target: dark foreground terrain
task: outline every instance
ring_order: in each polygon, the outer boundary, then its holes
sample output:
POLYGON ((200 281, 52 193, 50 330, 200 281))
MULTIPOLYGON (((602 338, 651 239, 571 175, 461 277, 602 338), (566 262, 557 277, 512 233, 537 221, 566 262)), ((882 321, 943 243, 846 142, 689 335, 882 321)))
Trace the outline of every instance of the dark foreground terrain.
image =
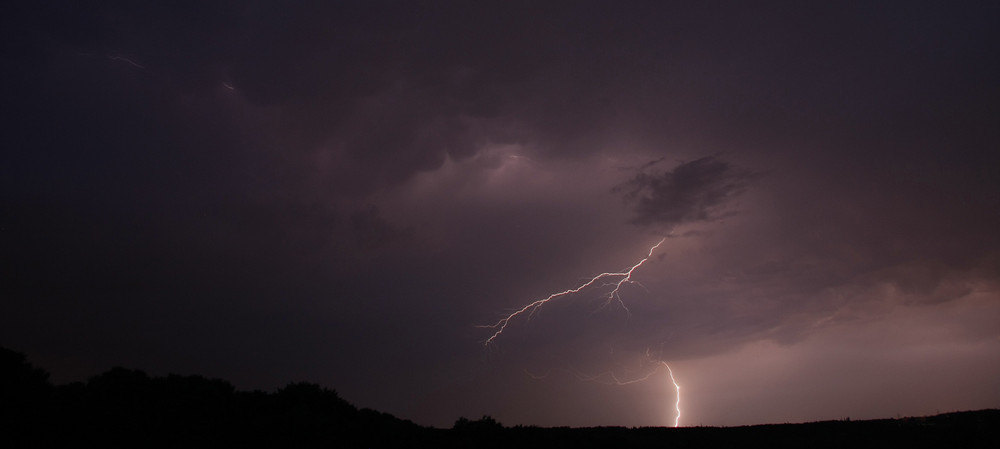
POLYGON ((1000 447, 1000 409, 950 413, 928 417, 859 421, 840 421, 719 428, 625 428, 621 427, 573 428, 504 427, 488 416, 477 420, 459 419, 451 429, 428 428, 369 409, 358 409, 332 391, 311 383, 293 383, 273 393, 237 391, 226 381, 195 376, 149 377, 143 371, 114 368, 83 383, 53 386, 46 372, 31 365, 23 354, 0 348, 0 447, 183 447, 187 448, 260 447, 557 447, 661 447, 665 448, 762 447, 927 448, 1000 447))

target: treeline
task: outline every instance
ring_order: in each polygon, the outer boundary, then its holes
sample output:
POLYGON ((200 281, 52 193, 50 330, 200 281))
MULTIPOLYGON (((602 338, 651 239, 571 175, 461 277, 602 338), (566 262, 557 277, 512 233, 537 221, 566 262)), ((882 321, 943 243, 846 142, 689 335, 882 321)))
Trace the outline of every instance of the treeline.
POLYGON ((719 428, 631 428, 617 427, 575 428, 505 427, 487 415, 475 421, 460 417, 451 429, 429 428, 369 409, 358 409, 331 390, 312 383, 293 383, 274 392, 238 391, 227 381, 196 376, 152 377, 139 370, 115 368, 83 382, 55 386, 50 383, 48 373, 31 365, 24 354, 0 348, 0 448, 82 447, 87 448, 250 448, 455 447, 519 448, 532 447, 559 448, 618 447, 715 448, 744 446, 836 448, 847 447, 893 448, 1000 447, 1000 410, 949 413, 930 417, 857 421, 842 421, 719 428))
POLYGON ((359 409, 338 396, 336 392, 311 383, 293 383, 272 393, 238 391, 227 381, 196 376, 178 376, 152 377, 139 370, 114 368, 87 381, 55 386, 50 383, 46 372, 31 365, 23 354, 0 347, 0 447, 144 447, 148 448, 191 447, 371 447, 401 446, 418 439, 433 439, 434 430, 369 409, 359 409))

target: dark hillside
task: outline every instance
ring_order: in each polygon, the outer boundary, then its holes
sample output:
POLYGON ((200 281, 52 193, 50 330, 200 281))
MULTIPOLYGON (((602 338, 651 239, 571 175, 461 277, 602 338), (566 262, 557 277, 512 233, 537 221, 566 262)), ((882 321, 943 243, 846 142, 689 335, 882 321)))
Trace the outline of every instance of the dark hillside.
POLYGON ((530 447, 560 448, 605 447, 719 448, 749 445, 765 447, 877 447, 936 448, 959 447, 1000 447, 1000 410, 949 413, 930 417, 857 421, 836 421, 723 428, 709 427, 681 428, 629 428, 619 427, 573 428, 506 427, 486 415, 477 421, 459 417, 452 429, 427 428, 371 409, 358 409, 333 391, 312 383, 293 383, 274 392, 238 391, 227 381, 196 376, 152 377, 141 371, 116 367, 83 383, 52 386, 45 371, 32 366, 24 355, 0 347, 0 447, 144 447, 148 448, 287 447, 530 447))

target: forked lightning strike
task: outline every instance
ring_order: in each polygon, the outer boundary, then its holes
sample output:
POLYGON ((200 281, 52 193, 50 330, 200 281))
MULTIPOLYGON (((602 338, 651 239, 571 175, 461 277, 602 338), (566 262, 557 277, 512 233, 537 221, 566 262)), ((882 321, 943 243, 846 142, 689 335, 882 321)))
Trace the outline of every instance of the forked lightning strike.
MULTIPOLYGON (((593 286, 600 288, 615 287, 606 295, 605 307, 615 300, 627 313, 631 313, 621 298, 621 289, 625 283, 643 285, 632 279, 632 274, 648 260, 652 257, 654 251, 666 241, 665 237, 650 248, 646 256, 628 269, 618 272, 607 272, 596 275, 586 282, 574 288, 552 294, 545 298, 534 301, 504 317, 492 325, 476 326, 497 330, 483 343, 487 346, 503 333, 512 320, 523 314, 527 313, 529 321, 538 309, 549 302, 565 296, 573 295, 593 286)), ((681 415, 680 404, 680 387, 676 380, 670 367, 665 361, 656 361, 657 367, 638 377, 631 379, 620 378, 614 371, 593 375, 585 375, 577 371, 573 371, 573 376, 582 381, 595 382, 621 386, 646 381, 659 371, 661 365, 666 368, 676 393, 674 406, 676 413, 673 427, 679 427, 681 415)), ((537 376, 528 372, 532 378, 543 378, 548 375, 537 376)), ((648 350, 646 360, 651 360, 648 350)))
MULTIPOLYGON (((573 371, 573 374, 578 380, 586 382, 595 382, 608 385, 624 386, 645 381, 649 379, 658 372, 661 366, 666 368, 672 383, 675 389, 675 401, 674 406, 676 413, 674 423, 674 427, 679 427, 679 422, 681 417, 680 400, 680 387, 676 380, 670 367, 665 361, 657 361, 657 367, 639 377, 631 379, 622 379, 613 371, 602 373, 595 375, 586 375, 577 371, 573 371)), ((531 377, 540 378, 535 376, 531 377)))
POLYGON ((492 325, 477 326, 496 329, 495 333, 485 340, 484 344, 488 345, 503 333, 511 321, 520 315, 527 313, 529 320, 538 309, 546 303, 562 297, 574 294, 594 285, 607 278, 618 278, 618 280, 600 284, 600 287, 614 286, 614 289, 606 297, 606 305, 616 300, 627 313, 631 313, 622 300, 620 294, 622 286, 626 284, 639 283, 632 279, 632 273, 646 262, 657 248, 665 242, 665 237, 648 250, 647 256, 628 269, 620 272, 605 272, 595 276, 580 286, 550 295, 545 298, 537 300, 513 312, 492 325))

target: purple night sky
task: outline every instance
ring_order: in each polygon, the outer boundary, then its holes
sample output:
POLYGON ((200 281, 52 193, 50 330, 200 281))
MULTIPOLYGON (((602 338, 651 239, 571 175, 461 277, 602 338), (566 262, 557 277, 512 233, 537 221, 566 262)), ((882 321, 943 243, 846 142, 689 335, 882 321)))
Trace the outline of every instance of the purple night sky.
POLYGON ((319 382, 353 403, 428 425, 449 427, 458 417, 492 416, 504 424, 673 426, 675 389, 657 362, 668 362, 681 388, 682 425, 722 425, 890 417, 1000 407, 1000 4, 994 2, 628 2, 129 2, 7 2, 0 10, 3 128, 0 182, 0 345, 25 353, 58 383, 82 380, 115 366, 226 378, 242 389, 273 389, 294 381, 319 382), (496 330, 482 327, 551 294, 578 287, 600 273, 628 270, 665 238, 609 302, 614 275, 513 318, 500 336, 483 345, 496 330))

